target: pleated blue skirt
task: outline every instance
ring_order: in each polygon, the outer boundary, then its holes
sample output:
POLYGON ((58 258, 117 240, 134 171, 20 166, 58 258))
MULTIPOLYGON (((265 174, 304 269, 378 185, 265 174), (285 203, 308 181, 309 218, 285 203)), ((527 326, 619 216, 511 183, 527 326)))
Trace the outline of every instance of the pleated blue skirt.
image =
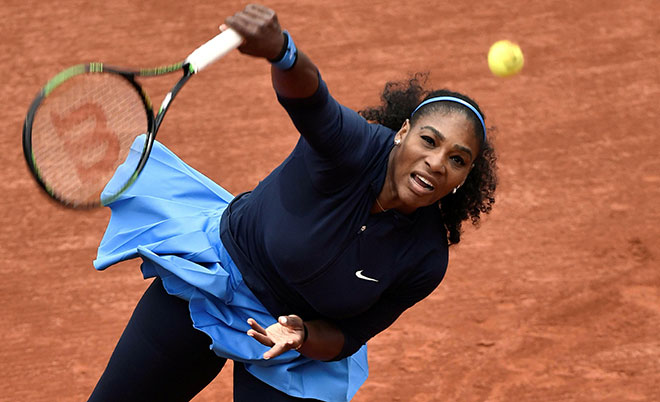
MULTIPOLYGON (((143 172, 131 187, 118 199, 109 204, 112 214, 94 262, 95 269, 102 270, 120 261, 139 257, 143 260, 141 270, 145 278, 160 277, 168 293, 189 301, 189 308, 194 327, 210 336, 210 348, 219 356, 242 362, 250 373, 273 387, 295 397, 319 399, 325 401, 349 401, 367 378, 368 370, 366 345, 353 355, 340 361, 323 362, 307 358, 294 351, 289 351, 275 358, 263 360, 263 353, 269 349, 246 334, 249 328, 246 320, 251 317, 265 327, 277 322, 245 284, 239 271, 219 239, 219 226, 222 213, 234 196, 189 166, 160 143, 156 142, 143 172)), ((126 163, 120 166, 105 189, 109 193, 129 177, 142 149, 145 136, 136 138, 126 163)))

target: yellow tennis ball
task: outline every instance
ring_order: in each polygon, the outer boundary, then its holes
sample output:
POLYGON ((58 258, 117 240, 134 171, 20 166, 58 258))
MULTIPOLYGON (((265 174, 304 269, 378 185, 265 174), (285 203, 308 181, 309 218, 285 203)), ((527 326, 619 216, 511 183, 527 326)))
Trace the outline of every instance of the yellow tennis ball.
POLYGON ((505 40, 501 40, 494 43, 490 48, 488 54, 488 65, 492 73, 497 76, 504 77, 513 75, 519 72, 523 68, 524 62, 524 56, 519 46, 511 41, 505 40))

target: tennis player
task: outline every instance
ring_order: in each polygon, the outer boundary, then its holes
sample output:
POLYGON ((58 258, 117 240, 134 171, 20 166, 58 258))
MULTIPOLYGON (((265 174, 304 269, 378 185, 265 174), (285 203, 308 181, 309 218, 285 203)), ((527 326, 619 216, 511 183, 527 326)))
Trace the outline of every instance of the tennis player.
MULTIPOLYGON (((144 171, 128 192, 110 205, 112 215, 94 266, 101 270, 120 261, 140 256, 144 278, 155 278, 139 302, 89 401, 189 401, 219 373, 228 358, 234 361, 234 401, 350 400, 368 376, 366 341, 390 326, 400 314, 430 294, 444 277, 448 261, 448 246, 460 242, 462 221, 478 222, 481 214, 491 211, 496 184, 495 157, 480 108, 465 95, 443 90, 425 91, 423 74, 403 82, 386 84, 381 105, 355 113, 334 100, 314 63, 296 47, 293 37, 281 29, 274 11, 259 5, 250 5, 224 21, 246 39, 239 49, 244 54, 270 61, 274 90, 301 136, 289 156, 251 191, 235 197, 185 163, 157 142, 144 171)), ((119 168, 115 174, 116 181, 132 171, 119 168)), ((133 145, 140 151, 142 138, 133 145)))

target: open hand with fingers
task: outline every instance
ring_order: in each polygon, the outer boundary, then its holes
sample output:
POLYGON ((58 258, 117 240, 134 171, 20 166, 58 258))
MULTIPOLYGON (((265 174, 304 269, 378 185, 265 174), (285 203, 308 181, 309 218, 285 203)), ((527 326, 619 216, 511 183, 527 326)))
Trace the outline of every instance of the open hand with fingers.
POLYGON ((252 318, 248 318, 248 324, 252 327, 246 333, 262 344, 271 348, 262 356, 267 360, 271 358, 276 357, 289 350, 297 350, 304 344, 306 329, 302 319, 296 315, 280 316, 278 321, 265 329, 252 318))

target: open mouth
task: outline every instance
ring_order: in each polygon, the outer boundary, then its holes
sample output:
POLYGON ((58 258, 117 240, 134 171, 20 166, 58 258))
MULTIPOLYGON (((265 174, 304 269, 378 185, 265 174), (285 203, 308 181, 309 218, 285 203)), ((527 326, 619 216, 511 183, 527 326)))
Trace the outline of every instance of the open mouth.
POLYGON ((416 183, 421 187, 429 191, 433 191, 434 187, 429 180, 417 174, 413 173, 412 172, 411 177, 415 183, 416 183))

